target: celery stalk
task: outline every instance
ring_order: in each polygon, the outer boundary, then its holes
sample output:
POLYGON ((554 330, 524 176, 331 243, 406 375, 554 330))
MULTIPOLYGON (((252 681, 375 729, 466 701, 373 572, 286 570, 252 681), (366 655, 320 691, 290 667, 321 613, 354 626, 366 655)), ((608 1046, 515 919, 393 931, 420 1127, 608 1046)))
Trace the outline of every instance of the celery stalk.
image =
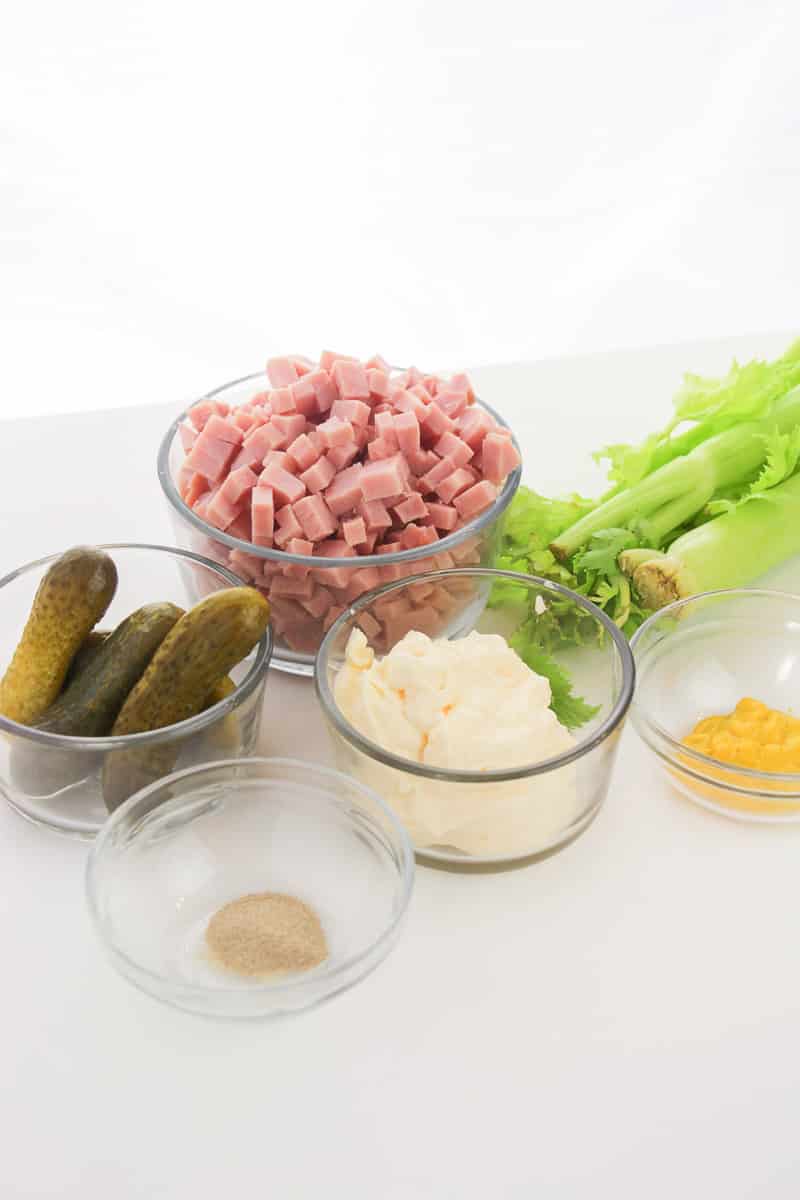
POLYGON ((690 531, 675 540, 666 555, 656 552, 643 561, 644 550, 629 551, 620 556, 620 564, 631 576, 635 588, 646 609, 657 609, 671 602, 703 591, 740 586, 751 582, 794 555, 800 553, 800 473, 773 488, 756 502, 747 504, 690 531))

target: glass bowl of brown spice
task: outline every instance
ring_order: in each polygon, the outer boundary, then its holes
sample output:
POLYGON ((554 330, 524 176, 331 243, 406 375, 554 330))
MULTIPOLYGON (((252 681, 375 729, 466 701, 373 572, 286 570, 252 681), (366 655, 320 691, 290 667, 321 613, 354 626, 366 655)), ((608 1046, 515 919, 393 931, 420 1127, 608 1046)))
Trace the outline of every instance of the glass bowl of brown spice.
POLYGON ((304 1010, 353 985, 378 965, 396 943, 411 893, 415 863, 409 838, 387 806, 368 788, 334 770, 294 760, 255 758, 207 764, 177 772, 131 797, 107 821, 93 845, 87 868, 87 899, 95 929, 115 968, 138 987, 163 1001, 192 1012, 227 1017, 261 1017, 304 1010))

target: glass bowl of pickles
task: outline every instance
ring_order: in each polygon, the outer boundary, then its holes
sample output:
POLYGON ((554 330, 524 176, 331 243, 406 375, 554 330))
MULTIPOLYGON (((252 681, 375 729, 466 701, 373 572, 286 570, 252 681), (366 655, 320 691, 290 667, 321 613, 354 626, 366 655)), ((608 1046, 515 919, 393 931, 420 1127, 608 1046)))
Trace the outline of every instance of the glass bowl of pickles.
POLYGON ((692 802, 723 815, 747 821, 797 822, 800 814, 800 596, 769 590, 737 589, 704 593, 672 604, 655 613, 639 629, 631 642, 637 666, 637 689, 632 708, 634 726, 663 769, 670 784, 692 802))
POLYGON ((92 838, 110 814, 133 793, 180 767, 254 753, 272 647, 268 602, 223 567, 192 552, 144 543, 77 547, 23 566, 0 580, 0 793, 21 816, 61 833, 92 838))

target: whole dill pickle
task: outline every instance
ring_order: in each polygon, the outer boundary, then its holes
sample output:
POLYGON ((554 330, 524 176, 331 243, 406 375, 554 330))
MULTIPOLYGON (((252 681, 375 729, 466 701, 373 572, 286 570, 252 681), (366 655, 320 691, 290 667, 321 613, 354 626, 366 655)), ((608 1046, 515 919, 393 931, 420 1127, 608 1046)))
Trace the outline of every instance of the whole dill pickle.
POLYGON ((109 733, 126 698, 143 673, 163 640, 185 613, 170 602, 145 605, 129 616, 97 647, 90 652, 89 660, 82 670, 78 670, 69 686, 35 723, 36 727, 46 732, 79 737, 102 737, 109 733))
MULTIPOLYGON (((262 595, 252 587, 223 589, 206 598, 180 619, 161 644, 146 670, 125 701, 111 731, 112 736, 121 736, 164 728, 189 719, 203 710, 215 689, 231 669, 247 655, 264 634, 269 620, 269 605, 262 595)), ((128 796, 171 770, 181 750, 181 739, 154 746, 111 751, 106 760, 103 775, 103 794, 109 811, 114 811, 128 796)))
POLYGON ((19 723, 30 725, 40 717, 59 695, 71 662, 84 640, 107 609, 116 591, 117 571, 113 560, 102 551, 89 547, 76 547, 66 552, 53 563, 40 583, 25 627, 12 659, 0 683, 0 713, 19 723))

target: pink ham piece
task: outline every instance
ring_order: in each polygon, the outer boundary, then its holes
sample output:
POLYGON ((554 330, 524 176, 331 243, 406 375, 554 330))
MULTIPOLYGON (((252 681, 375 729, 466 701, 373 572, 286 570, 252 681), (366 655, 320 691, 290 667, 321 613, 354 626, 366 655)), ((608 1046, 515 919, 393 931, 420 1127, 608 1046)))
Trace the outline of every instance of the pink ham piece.
POLYGON ((186 453, 189 452, 197 439, 198 435, 197 431, 187 422, 183 422, 179 428, 179 432, 183 448, 186 453))
POLYGON ((360 483, 363 472, 367 469, 360 464, 354 464, 337 475, 325 493, 325 499, 332 513, 337 516, 348 513, 355 508, 362 496, 360 483))
POLYGON ((190 471, 198 472, 210 481, 215 482, 224 476, 230 463, 236 452, 236 445, 224 440, 216 438, 203 429, 191 449, 185 461, 185 465, 190 471))
POLYGON ((473 450, 477 450, 481 445, 486 435, 494 429, 494 422, 491 416, 484 410, 477 407, 471 407, 465 411, 459 420, 457 428, 459 435, 473 450))
POLYGON ((490 506, 497 499, 497 489, 488 479, 484 479, 455 497, 454 506, 460 517, 465 520, 469 520, 490 506))
POLYGON ((328 451, 326 457, 338 473, 348 466, 358 457, 359 449, 357 442, 355 441, 335 446, 328 451))
POLYGON ((377 437, 389 445, 396 451, 398 447, 398 443, 395 428, 395 420, 394 416, 390 410, 382 411, 376 411, 374 417, 374 425, 377 432, 377 437))
POLYGON ((329 610, 333 602, 333 598, 331 592, 323 586, 319 584, 315 586, 310 597, 301 601, 302 605, 311 616, 317 619, 322 618, 329 610))
POLYGON ((371 414, 371 409, 369 405, 358 399, 337 399, 332 406, 332 417, 348 422, 354 427, 358 426, 367 427, 371 414))
POLYGON ((488 433, 484 439, 482 446, 482 471, 485 478, 494 484, 500 485, 510 473, 520 465, 520 457, 511 440, 495 433, 488 433))
POLYGON ((295 364, 287 357, 278 357, 268 360, 266 368, 267 375, 273 388, 280 388, 288 386, 297 380, 298 374, 295 364))
POLYGON ((294 503, 305 495, 306 487, 302 480, 292 475, 282 467, 275 463, 265 467, 260 477, 260 483, 269 486, 273 489, 275 500, 278 506, 294 503))
POLYGON ((342 532, 344 539, 348 545, 354 547, 359 546, 367 541, 367 535, 366 526, 363 518, 359 516, 347 519, 342 522, 342 532))
POLYGON ((379 461, 391 458, 398 453, 398 445, 396 439, 391 441, 387 438, 379 437, 369 443, 367 450, 368 457, 370 461, 379 461))
POLYGON ((320 495, 312 495, 298 501, 293 505, 293 511, 303 529, 304 534, 308 541, 314 543, 322 541, 331 536, 337 531, 338 523, 328 506, 324 498, 320 495))
POLYGON ((318 426, 317 432, 322 440, 323 446, 327 449, 348 444, 353 442, 353 428, 349 421, 344 421, 337 417, 333 416, 318 426))
POLYGON ((244 466, 251 467, 262 462, 267 454, 276 447, 277 442, 280 441, 280 433, 269 424, 258 426, 248 434, 232 464, 232 470, 236 470, 244 466))
POLYGON ((315 463, 320 457, 320 452, 311 441, 307 434, 302 433, 288 447, 287 454, 300 472, 305 471, 315 463))
POLYGON ((244 542, 252 543, 252 529, 251 516, 249 510, 245 505, 226 531, 229 536, 236 538, 244 542))
POLYGON ((291 506, 285 505, 276 511, 275 517, 278 528, 274 536, 275 544, 282 548, 286 546, 291 539, 303 537, 303 529, 291 506))
POLYGON ((275 441, 273 448, 278 449, 285 449, 299 436, 305 432, 306 421, 302 414, 291 414, 287 415, 275 415, 270 419, 269 426, 279 434, 279 440, 275 441))
POLYGON ((367 376, 371 397, 384 399, 388 398, 390 389, 390 380, 388 371, 384 368, 367 366, 367 376))
POLYGON ((432 404, 426 409, 421 421, 423 432, 428 439, 434 441, 440 439, 445 433, 454 431, 456 427, 455 422, 436 404, 432 404))
POLYGON ((437 484, 435 489, 440 498, 446 503, 451 503, 458 494, 471 486, 474 481, 473 475, 467 468, 461 467, 437 484))
POLYGON ((452 531, 456 526, 458 519, 458 513, 454 507, 429 501, 427 504, 428 514, 432 521, 435 528, 447 532, 452 531))
POLYGON ((371 462, 364 466, 361 472, 359 483, 363 499, 368 501, 385 499, 404 492, 407 476, 401 465, 401 455, 397 455, 387 460, 371 462))
POLYGON ((332 365, 331 376, 336 386, 340 396, 344 400, 368 400, 370 393, 369 383, 366 371, 363 365, 356 361, 339 360, 332 365))
POLYGON ((449 416, 454 419, 460 416, 464 411, 467 405, 467 399, 466 394, 448 389, 440 389, 437 393, 435 403, 449 416))
POLYGON ((436 444, 434 448, 436 454, 443 458, 447 458, 457 467, 465 466, 474 456, 474 451, 469 444, 453 433, 449 432, 443 435, 436 444))
POLYGON ((294 399, 290 387, 278 389, 270 393, 270 408, 272 413, 280 415, 291 414, 296 411, 294 399))
POLYGON ((358 360, 351 356, 339 354, 339 353, 327 350, 324 350, 320 357, 320 366, 327 371, 330 371, 336 362, 340 361, 351 362, 357 362, 358 360))
POLYGON ((312 378, 307 374, 290 386, 290 392, 294 407, 297 412, 309 418, 318 412, 317 399, 317 393, 312 378))
POLYGON ((404 525, 429 515, 429 510, 422 498, 418 493, 413 493, 410 497, 399 504, 394 506, 394 510, 404 525))
POLYGON ((395 412, 410 412, 415 414, 420 422, 423 420, 428 410, 426 404, 416 395, 408 390, 395 390, 390 396, 390 402, 395 412))
POLYGON ((323 457, 301 474, 300 478, 309 491, 316 494, 325 490, 331 483, 336 475, 336 468, 327 458, 323 457))
MULTIPOLYGON (((333 566, 326 568, 318 567, 313 570, 318 581, 325 587, 341 589, 347 586, 350 568, 333 566)), ((336 539, 319 544, 319 556, 325 559, 332 560, 351 556, 351 549, 344 540, 336 539)))
POLYGON ((364 520, 368 531, 374 532, 390 528, 392 524, 392 519, 388 510, 381 500, 367 501, 362 500, 358 505, 358 512, 364 520))
POLYGON ((419 420, 416 414, 412 412, 401 412, 394 417, 394 429, 400 449, 407 458, 412 458, 421 450, 421 433, 419 420))
POLYGON ((274 494, 270 487, 259 484, 252 493, 252 530, 253 540, 256 545, 271 546, 273 542, 275 509, 274 494))

